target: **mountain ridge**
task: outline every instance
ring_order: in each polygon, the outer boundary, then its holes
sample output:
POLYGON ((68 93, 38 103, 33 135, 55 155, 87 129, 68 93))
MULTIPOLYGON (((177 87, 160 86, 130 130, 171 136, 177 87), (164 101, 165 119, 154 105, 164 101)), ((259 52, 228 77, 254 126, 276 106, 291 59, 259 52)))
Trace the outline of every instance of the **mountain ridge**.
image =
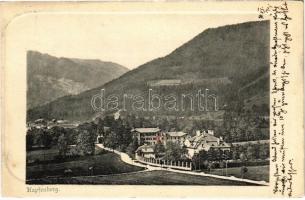
POLYGON ((60 58, 36 51, 29 50, 27 53, 27 109, 46 104, 47 103, 60 97, 72 94, 78 94, 82 92, 93 88, 103 84, 125 73, 128 69, 121 65, 111 62, 106 62, 96 59, 81 59, 62 57, 60 58))
MULTIPOLYGON (((218 85, 206 83, 203 85, 193 83, 192 87, 210 88, 218 93, 220 100, 225 103, 236 95, 239 88, 254 81, 259 77, 269 73, 269 21, 254 21, 214 28, 210 28, 205 30, 164 57, 157 58, 144 64, 133 70, 127 72, 122 76, 116 78, 99 87, 93 88, 78 95, 64 97, 43 107, 29 111, 29 119, 34 119, 38 117, 53 118, 61 117, 72 118, 79 118, 88 119, 95 115, 90 106, 90 100, 92 96, 96 94, 103 88, 115 94, 121 94, 125 92, 133 94, 147 90, 145 86, 149 81, 170 79, 193 80, 211 79, 220 78, 228 79, 233 83, 228 85, 219 83, 218 85), (63 108, 67 110, 74 110, 69 115, 69 111, 65 112, 60 111, 55 107, 63 108), (229 94, 227 90, 232 90, 233 94, 229 94)), ((242 94, 237 94, 245 101, 261 91, 269 90, 269 76, 251 86, 248 90, 242 94)), ((262 98, 264 102, 268 102, 269 96, 264 95, 262 98)), ((177 90, 184 90, 180 88, 177 90)))

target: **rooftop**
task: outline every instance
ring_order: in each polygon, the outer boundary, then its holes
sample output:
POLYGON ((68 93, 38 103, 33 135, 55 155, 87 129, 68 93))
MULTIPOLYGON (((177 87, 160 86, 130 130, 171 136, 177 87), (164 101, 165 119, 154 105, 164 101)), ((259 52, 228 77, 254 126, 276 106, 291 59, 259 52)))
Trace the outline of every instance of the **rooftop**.
POLYGON ((136 152, 140 151, 144 153, 154 153, 154 149, 152 145, 145 145, 147 144, 143 145, 139 147, 138 148, 136 151, 136 152))
POLYGON ((153 86, 162 86, 173 85, 177 85, 181 84, 181 80, 179 79, 165 79, 161 80, 156 80, 150 81, 149 80, 148 85, 153 86))
POLYGON ((221 139, 207 133, 203 133, 199 136, 195 136, 191 138, 187 139, 191 142, 191 147, 194 148, 196 148, 205 141, 206 143, 206 145, 216 147, 230 147, 230 145, 224 142, 223 142, 218 145, 218 141, 221 139))
POLYGON ((178 132, 169 132, 165 133, 172 137, 181 137, 187 135, 187 133, 180 131, 178 132))
POLYGON ((155 133, 160 132, 160 129, 158 128, 136 128, 132 131, 135 131, 141 133, 155 133))

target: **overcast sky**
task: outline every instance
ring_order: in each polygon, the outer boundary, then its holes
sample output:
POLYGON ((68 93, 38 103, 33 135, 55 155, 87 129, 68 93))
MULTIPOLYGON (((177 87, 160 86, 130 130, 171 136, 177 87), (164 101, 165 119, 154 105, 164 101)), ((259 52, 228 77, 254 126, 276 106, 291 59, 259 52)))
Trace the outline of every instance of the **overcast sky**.
POLYGON ((25 16, 20 18, 13 23, 15 30, 22 30, 22 37, 19 36, 16 42, 19 46, 31 50, 35 50, 52 55, 60 57, 67 57, 89 59, 99 59, 105 61, 110 61, 118 63, 132 69, 153 59, 165 56, 209 27, 216 27, 225 25, 257 20, 257 15, 205 15, 199 14, 195 15, 169 14, 110 14, 72 14, 35 14, 25 16))

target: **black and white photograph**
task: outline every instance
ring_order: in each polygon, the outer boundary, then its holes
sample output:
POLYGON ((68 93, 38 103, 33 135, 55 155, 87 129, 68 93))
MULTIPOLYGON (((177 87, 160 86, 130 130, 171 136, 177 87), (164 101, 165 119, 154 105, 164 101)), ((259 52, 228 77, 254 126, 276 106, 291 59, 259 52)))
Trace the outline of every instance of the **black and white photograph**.
POLYGON ((26 56, 26 184, 33 185, 55 184, 104 185, 158 185, 265 186, 269 184, 270 143, 269 121, 270 105, 270 20, 260 19, 257 14, 242 15, 144 14, 129 14, 81 15, 76 18, 72 15, 35 15, 28 25, 31 31, 26 56))
POLYGON ((0 19, 1 137, 1 180, 3 195, 9 197, 49 197, 148 198, 273 197, 304 197, 304 98, 303 1, 277 1, 200 1, 94 2, 24 2, 0 3, 0 19))

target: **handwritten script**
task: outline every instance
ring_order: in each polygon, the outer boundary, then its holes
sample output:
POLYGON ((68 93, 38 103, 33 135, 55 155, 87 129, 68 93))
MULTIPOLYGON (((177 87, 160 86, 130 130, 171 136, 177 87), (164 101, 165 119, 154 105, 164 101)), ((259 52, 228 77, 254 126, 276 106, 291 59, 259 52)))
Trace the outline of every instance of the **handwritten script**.
POLYGON ((287 97, 288 91, 287 86, 290 82, 290 76, 289 67, 287 63, 291 50, 290 43, 292 40, 292 36, 289 31, 289 23, 292 19, 289 15, 289 10, 287 2, 283 1, 278 3, 278 5, 268 5, 265 7, 259 7, 258 10, 260 19, 270 19, 271 35, 271 58, 270 63, 271 85, 271 114, 270 118, 271 122, 271 138, 270 143, 271 149, 270 154, 271 164, 275 170, 273 174, 270 175, 274 177, 274 181, 271 183, 273 188, 273 193, 291 197, 293 194, 293 179, 297 172, 294 166, 294 158, 288 158, 286 153, 288 148, 285 139, 286 132, 285 125, 288 111, 287 106, 288 106, 287 97))

